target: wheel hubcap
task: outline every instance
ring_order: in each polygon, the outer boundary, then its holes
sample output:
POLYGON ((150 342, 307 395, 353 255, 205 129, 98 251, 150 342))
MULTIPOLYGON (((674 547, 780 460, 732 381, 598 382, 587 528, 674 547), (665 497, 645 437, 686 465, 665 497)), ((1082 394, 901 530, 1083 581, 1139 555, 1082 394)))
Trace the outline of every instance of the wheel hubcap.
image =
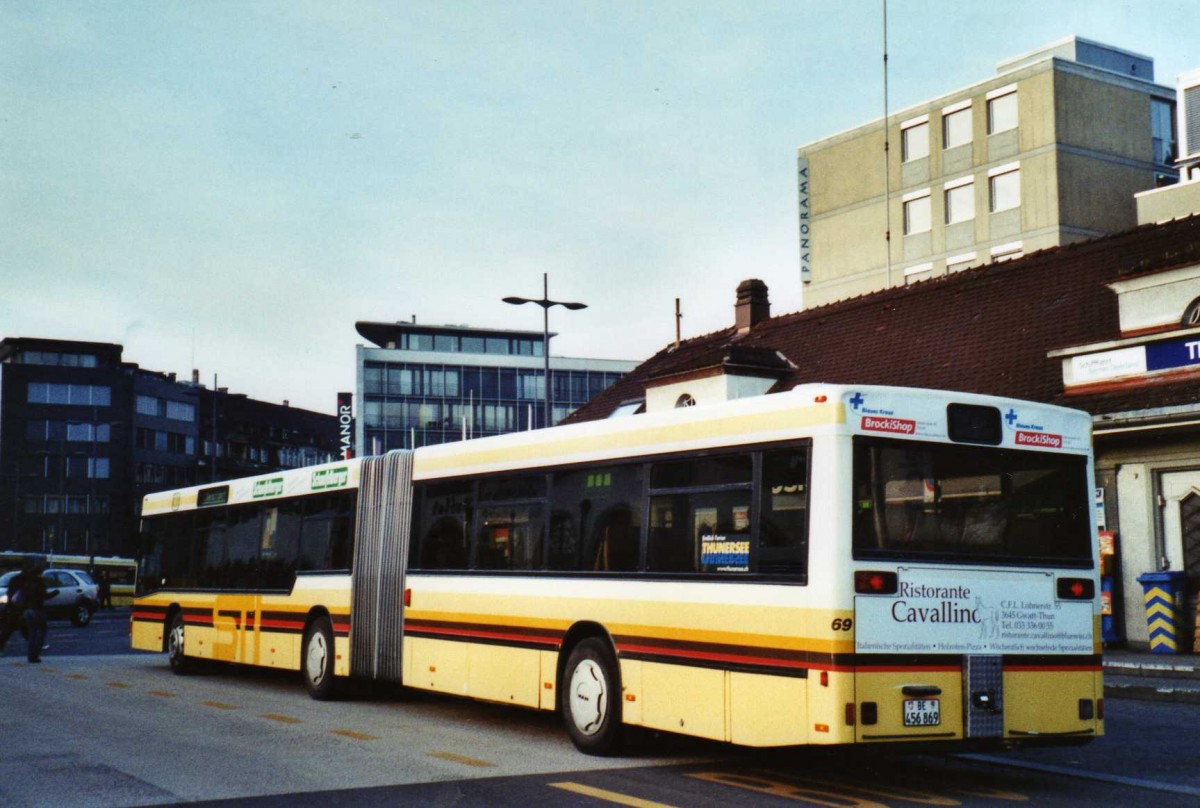
POLYGON ((309 680, 315 685, 319 685, 325 676, 327 657, 327 649, 324 635, 320 633, 315 633, 310 637, 306 657, 306 667, 309 680))
POLYGON ((593 660, 584 659, 574 669, 570 682, 570 710, 574 724, 581 733, 591 736, 597 733, 603 726, 607 710, 607 685, 602 668, 593 660))
POLYGON ((172 628, 169 635, 169 643, 168 647, 170 657, 175 658, 182 657, 184 648, 184 631, 182 623, 177 623, 172 628))

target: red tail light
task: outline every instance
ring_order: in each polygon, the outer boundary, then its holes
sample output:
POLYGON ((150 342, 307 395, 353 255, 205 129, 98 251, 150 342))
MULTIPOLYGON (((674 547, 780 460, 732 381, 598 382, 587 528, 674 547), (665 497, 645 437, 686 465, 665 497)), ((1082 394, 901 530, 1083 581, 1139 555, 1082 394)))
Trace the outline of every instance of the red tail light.
POLYGON ((854 579, 855 583, 855 592, 859 594, 895 594, 898 587, 898 581, 896 572, 874 571, 856 571, 854 579))
POLYGON ((1057 582, 1057 595, 1059 600, 1091 600, 1094 596, 1094 583, 1091 579, 1073 578, 1060 578, 1057 582))

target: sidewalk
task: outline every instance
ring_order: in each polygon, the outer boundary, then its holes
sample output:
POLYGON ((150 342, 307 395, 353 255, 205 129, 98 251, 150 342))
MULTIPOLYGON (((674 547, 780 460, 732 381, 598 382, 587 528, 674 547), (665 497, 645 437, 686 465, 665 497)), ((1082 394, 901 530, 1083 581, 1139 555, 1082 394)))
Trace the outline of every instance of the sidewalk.
POLYGON ((1144 651, 1121 649, 1106 649, 1103 655, 1104 689, 1106 698, 1120 698, 1200 704, 1200 655, 1190 653, 1170 654, 1155 654, 1144 651))

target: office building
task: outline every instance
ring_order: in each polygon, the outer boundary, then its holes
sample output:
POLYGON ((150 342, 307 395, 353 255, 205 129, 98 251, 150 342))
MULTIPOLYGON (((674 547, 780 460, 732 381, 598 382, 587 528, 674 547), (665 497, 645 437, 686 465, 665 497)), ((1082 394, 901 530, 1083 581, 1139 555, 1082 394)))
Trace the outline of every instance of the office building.
POLYGON ((173 375, 146 370, 122 360, 123 347, 117 344, 33 338, 0 339, 0 550, 102 555, 132 555, 135 551, 141 498, 148 492, 327 461, 337 452, 337 422, 333 416, 257 401, 227 391, 206 389, 196 381, 180 382, 173 375))
POLYGON ((1133 228, 1137 220, 1134 193, 1176 182, 1175 90, 1155 83, 1153 59, 1075 36, 999 64, 994 77, 888 115, 886 164, 882 118, 799 148, 800 232, 804 306, 809 308, 891 286, 901 285, 1133 228))
MULTIPOLYGON (((409 323, 358 322, 357 332, 374 345, 357 347, 357 383, 358 413, 355 443, 358 454, 369 454, 544 427, 545 347, 543 332, 505 330, 409 323)), ((556 423, 613 384, 638 363, 632 361, 550 357, 552 422, 556 423)))

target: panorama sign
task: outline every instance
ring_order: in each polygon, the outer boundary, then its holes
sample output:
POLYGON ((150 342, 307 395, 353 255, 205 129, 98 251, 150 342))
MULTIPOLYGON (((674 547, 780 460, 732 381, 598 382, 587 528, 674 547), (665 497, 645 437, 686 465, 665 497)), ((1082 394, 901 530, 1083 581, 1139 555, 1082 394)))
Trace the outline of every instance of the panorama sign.
POLYGON ((898 569, 898 592, 893 595, 860 595, 856 597, 856 651, 860 653, 1014 654, 1093 654, 1092 634, 1093 606, 1091 601, 1060 601, 1055 596, 1055 578, 1053 573, 903 568, 898 569))

